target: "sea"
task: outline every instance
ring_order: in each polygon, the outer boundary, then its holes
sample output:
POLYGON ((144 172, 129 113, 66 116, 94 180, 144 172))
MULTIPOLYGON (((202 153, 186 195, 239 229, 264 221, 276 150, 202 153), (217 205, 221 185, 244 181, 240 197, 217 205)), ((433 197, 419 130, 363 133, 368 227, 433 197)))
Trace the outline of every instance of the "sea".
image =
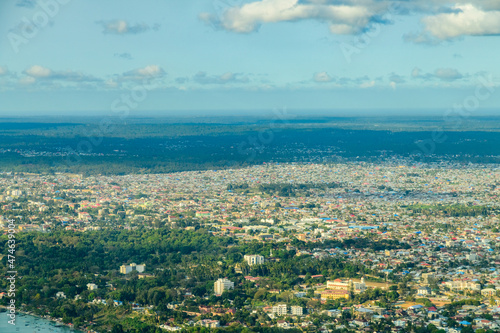
POLYGON ((15 325, 12 325, 7 322, 11 319, 7 316, 7 312, 0 312, 0 332, 3 333, 71 333, 80 333, 81 331, 70 328, 45 319, 29 315, 18 313, 16 313, 16 318, 15 325))

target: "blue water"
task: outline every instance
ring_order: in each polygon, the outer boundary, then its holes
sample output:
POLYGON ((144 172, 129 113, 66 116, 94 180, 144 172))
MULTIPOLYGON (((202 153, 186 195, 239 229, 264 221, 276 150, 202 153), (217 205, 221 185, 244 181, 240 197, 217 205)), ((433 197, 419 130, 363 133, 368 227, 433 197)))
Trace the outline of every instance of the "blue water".
POLYGON ((66 326, 58 327, 57 328, 56 323, 40 318, 23 314, 17 313, 16 318, 15 325, 12 325, 7 322, 11 319, 7 316, 7 312, 0 312, 0 332, 3 333, 70 333, 68 332, 76 333, 80 331, 70 329, 66 326))

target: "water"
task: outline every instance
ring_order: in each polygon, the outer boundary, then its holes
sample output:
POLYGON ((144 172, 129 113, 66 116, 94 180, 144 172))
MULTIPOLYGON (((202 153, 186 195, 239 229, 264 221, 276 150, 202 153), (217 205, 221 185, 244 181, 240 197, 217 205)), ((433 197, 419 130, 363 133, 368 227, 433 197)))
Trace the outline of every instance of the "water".
POLYGON ((56 326, 56 323, 48 320, 28 315, 17 313, 16 318, 15 325, 8 324, 9 317, 7 317, 7 312, 0 312, 0 332, 3 333, 70 333, 68 332, 74 333, 81 332, 76 330, 73 330, 65 326, 56 326))

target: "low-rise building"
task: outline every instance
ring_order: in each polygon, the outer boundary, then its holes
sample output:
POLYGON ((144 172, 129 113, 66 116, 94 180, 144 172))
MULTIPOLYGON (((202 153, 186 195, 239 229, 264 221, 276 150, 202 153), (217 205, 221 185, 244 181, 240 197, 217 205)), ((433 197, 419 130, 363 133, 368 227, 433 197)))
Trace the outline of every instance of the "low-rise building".
POLYGON ((260 255, 246 255, 245 254, 244 259, 248 264, 250 266, 262 264, 264 263, 264 257, 260 255))

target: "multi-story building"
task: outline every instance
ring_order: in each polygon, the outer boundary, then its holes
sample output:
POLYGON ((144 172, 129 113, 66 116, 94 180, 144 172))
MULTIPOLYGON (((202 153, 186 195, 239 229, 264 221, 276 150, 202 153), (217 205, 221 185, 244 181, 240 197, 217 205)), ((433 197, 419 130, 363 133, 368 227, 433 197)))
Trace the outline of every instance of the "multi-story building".
POLYGON ((128 274, 134 271, 136 271, 140 273, 144 272, 146 264, 138 265, 134 263, 129 264, 131 265, 124 265, 120 266, 120 273, 124 274, 128 274))
POLYGON ((451 290, 467 290, 480 291, 482 286, 478 283, 472 281, 464 280, 456 280, 452 281, 448 281, 443 284, 451 290))
POLYGON ((216 295, 222 295, 223 292, 230 289, 234 289, 234 283, 231 281, 225 278, 221 279, 218 279, 214 284, 214 290, 216 295))
POLYGON ((88 291, 89 290, 97 290, 98 288, 98 286, 97 285, 93 283, 91 283, 87 284, 88 291))
POLYGON ((246 255, 245 254, 244 259, 248 264, 249 266, 263 264, 265 259, 264 258, 263 256, 259 255, 246 255))
POLYGON ((350 293, 348 291, 344 290, 325 290, 318 292, 321 296, 321 300, 333 300, 342 298, 347 299, 351 298, 350 297, 350 293))
POLYGON ((360 293, 366 291, 367 288, 363 278, 362 277, 361 282, 355 282, 351 280, 344 280, 337 279, 333 281, 327 281, 327 289, 334 290, 352 291, 356 293, 360 293))
POLYGON ((496 294, 496 290, 492 288, 484 288, 486 289, 482 289, 481 292, 482 295, 488 297, 495 296, 496 294))
POLYGON ((278 304, 272 307, 272 313, 278 316, 286 315, 287 313, 287 305, 285 304, 278 304))
POLYGON ((303 315, 303 308, 300 306, 291 306, 291 313, 292 315, 301 316, 303 315))

